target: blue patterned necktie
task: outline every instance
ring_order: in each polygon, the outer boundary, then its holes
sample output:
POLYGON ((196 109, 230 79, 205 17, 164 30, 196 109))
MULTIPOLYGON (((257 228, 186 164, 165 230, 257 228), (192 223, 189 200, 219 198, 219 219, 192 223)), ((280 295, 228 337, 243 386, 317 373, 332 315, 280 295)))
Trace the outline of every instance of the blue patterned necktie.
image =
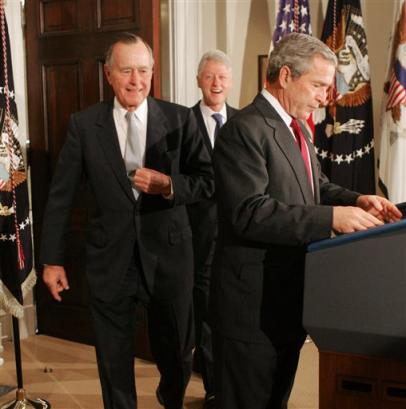
MULTIPOLYGON (((136 118, 134 112, 127 112, 125 116, 128 123, 126 145, 125 144, 124 160, 128 176, 131 182, 134 174, 135 170, 142 167, 142 155, 140 143, 139 138, 137 133, 136 118)), ((134 187, 132 188, 135 199, 138 199, 139 193, 134 187)))
POLYGON ((214 113, 213 115, 212 113, 212 117, 216 122, 216 124, 214 132, 214 141, 215 141, 217 137, 221 127, 223 126, 223 119, 222 115, 218 113, 214 113))

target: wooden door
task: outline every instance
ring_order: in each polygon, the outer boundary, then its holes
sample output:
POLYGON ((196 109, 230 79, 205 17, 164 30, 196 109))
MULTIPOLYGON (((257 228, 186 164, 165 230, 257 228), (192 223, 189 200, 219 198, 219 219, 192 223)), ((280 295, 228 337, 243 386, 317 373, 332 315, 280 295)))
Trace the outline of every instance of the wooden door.
MULTIPOLYGON (((154 48, 155 76, 152 88, 153 95, 160 96, 159 0, 29 0, 25 5, 29 119, 29 136, 30 142, 29 157, 31 172, 34 246, 37 271, 41 274, 41 267, 38 262, 42 221, 49 187, 59 152, 65 140, 68 120, 71 113, 81 110, 90 105, 112 96, 112 92, 103 75, 103 65, 105 51, 118 32, 127 31, 139 34, 154 48)), ((85 277, 85 245, 84 232, 87 219, 86 209, 87 195, 85 187, 81 185, 76 198, 69 231, 65 265, 68 275, 71 289, 65 293, 61 303, 53 301, 40 279, 37 288, 36 295, 39 333, 86 343, 93 343, 87 305, 87 285, 85 277)), ((146 316, 144 310, 139 310, 137 314, 138 325, 137 330, 138 345, 136 354, 143 357, 149 356, 146 328, 146 316)))

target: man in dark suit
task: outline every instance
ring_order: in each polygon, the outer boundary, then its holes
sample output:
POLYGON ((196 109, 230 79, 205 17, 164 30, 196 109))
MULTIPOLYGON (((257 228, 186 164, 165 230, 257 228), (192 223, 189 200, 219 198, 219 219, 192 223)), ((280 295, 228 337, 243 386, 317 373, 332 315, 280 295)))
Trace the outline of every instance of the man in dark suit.
POLYGON ((125 409, 136 408, 136 397, 134 373, 134 315, 136 302, 146 303, 148 312, 151 348, 161 375, 157 396, 166 409, 180 409, 183 405, 184 392, 191 373, 193 338, 192 300, 193 268, 192 234, 185 205, 212 197, 214 184, 210 157, 199 135, 194 115, 188 108, 148 97, 153 71, 153 57, 151 49, 141 38, 125 32, 110 48, 106 55, 105 74, 115 93, 114 101, 100 103, 71 116, 67 140, 61 152, 50 191, 43 229, 41 259, 45 265, 43 279, 56 300, 61 301, 61 291, 69 289, 66 273, 63 267, 64 238, 75 190, 83 176, 93 197, 94 206, 89 209, 89 218, 87 244, 87 273, 90 290, 90 307, 96 342, 96 353, 105 409, 125 409))
POLYGON ((215 185, 219 216, 219 231, 212 272, 211 305, 213 325, 217 409, 286 409, 298 362, 300 350, 306 335, 302 325, 302 308, 305 252, 306 244, 312 241, 330 237, 332 231, 343 233, 366 229, 380 224, 385 220, 397 220, 401 215, 395 206, 385 199, 372 195, 361 195, 330 183, 321 172, 310 140, 303 126, 298 128, 296 120, 305 120, 314 109, 326 102, 327 92, 333 81, 336 65, 336 56, 327 46, 315 38, 295 33, 284 38, 275 47, 270 56, 266 86, 253 102, 230 119, 222 129, 214 150, 215 185))
MULTIPOLYGON (((208 321, 208 305, 211 269, 217 230, 217 213, 214 198, 188 205, 188 209, 193 235, 194 263, 194 278, 193 299, 195 323, 195 348, 194 355, 195 365, 201 374, 206 394, 205 396, 204 409, 215 409, 213 361, 211 331, 208 321)), ((237 110, 225 103, 232 85, 232 71, 230 59, 225 53, 219 50, 213 50, 205 53, 202 57, 198 66, 197 83, 202 92, 202 99, 192 108, 197 120, 198 125, 205 144, 211 154, 217 134, 222 126, 237 110)))

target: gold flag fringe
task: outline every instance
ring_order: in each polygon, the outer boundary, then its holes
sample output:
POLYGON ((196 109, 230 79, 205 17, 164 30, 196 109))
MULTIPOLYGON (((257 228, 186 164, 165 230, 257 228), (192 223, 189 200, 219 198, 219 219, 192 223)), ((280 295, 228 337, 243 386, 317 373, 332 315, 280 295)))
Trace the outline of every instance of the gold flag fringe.
MULTIPOLYGON (((0 307, 14 316, 19 319, 23 318, 24 314, 24 310, 23 306, 13 295, 3 283, 0 279, 0 307)), ((36 283, 37 279, 37 275, 33 269, 21 285, 23 300, 27 294, 31 291, 36 283)))

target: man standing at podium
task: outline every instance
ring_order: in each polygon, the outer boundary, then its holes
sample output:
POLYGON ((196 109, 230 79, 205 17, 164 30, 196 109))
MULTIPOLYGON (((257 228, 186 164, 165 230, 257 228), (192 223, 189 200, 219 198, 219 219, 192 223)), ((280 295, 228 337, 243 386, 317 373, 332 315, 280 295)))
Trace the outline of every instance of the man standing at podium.
POLYGON ((219 219, 219 230, 212 275, 211 302, 213 325, 216 407, 220 409, 286 409, 296 370, 300 353, 306 334, 302 324, 302 310, 305 250, 309 242, 330 237, 332 232, 344 233, 367 229, 402 217, 396 207, 386 199, 373 195, 362 195, 332 184, 322 173, 309 137, 302 123, 318 106, 326 104, 328 89, 333 83, 337 61, 333 52, 319 40, 307 35, 294 33, 282 39, 271 52, 265 87, 252 103, 235 115, 224 125, 216 142, 214 153, 215 177, 219 219))

